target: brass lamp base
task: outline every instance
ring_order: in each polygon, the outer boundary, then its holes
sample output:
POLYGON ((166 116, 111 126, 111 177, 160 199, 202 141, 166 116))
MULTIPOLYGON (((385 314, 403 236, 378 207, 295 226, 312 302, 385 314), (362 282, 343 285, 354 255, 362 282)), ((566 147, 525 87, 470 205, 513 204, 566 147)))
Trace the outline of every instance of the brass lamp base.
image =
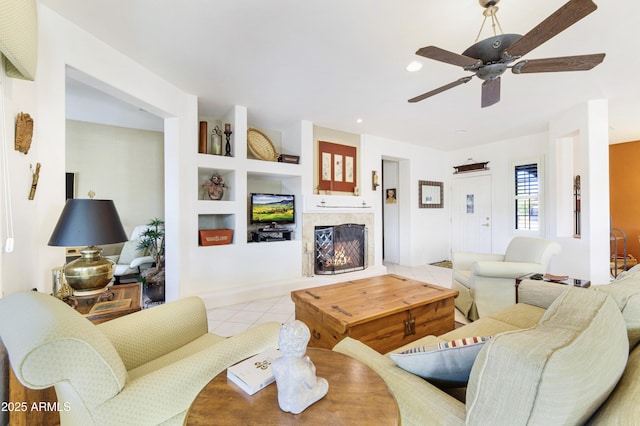
POLYGON ((101 257, 102 248, 94 246, 89 246, 80 250, 81 257, 67 264, 64 269, 65 276, 67 283, 73 290, 73 295, 86 295, 97 294, 105 291, 107 286, 113 277, 114 269, 114 264, 111 260, 101 257))

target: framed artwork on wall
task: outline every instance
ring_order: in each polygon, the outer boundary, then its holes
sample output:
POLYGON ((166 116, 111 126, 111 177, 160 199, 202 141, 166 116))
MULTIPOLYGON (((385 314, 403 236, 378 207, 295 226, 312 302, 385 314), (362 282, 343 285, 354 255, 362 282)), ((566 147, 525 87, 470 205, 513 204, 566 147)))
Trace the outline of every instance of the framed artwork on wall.
POLYGON ((419 181, 419 208, 443 208, 443 182, 425 181, 419 181))
POLYGON ((388 204, 393 204, 397 203, 397 189, 395 188, 387 188, 386 191, 385 202, 388 204))
POLYGON ((356 147, 344 145, 323 141, 319 141, 319 168, 318 190, 322 190, 344 192, 354 192, 356 188, 356 180, 357 172, 356 168, 357 160, 357 154, 356 147))

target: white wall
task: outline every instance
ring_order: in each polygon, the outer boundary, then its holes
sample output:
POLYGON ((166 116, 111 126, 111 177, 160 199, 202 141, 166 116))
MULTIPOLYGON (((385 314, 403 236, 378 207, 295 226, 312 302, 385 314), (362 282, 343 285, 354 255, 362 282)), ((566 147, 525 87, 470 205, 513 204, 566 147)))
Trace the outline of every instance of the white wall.
POLYGON ((72 120, 66 120, 66 171, 75 173, 76 187, 75 198, 86 198, 89 191, 95 192, 95 198, 110 199, 114 201, 127 235, 130 235, 135 226, 148 223, 153 218, 164 218, 164 137, 162 133, 153 131, 132 129, 72 120))
MULTIPOLYGON (((9 155, 16 248, 13 253, 2 253, 2 291, 6 294, 35 287, 43 291, 51 291, 51 269, 64 263, 64 248, 47 247, 47 242, 64 205, 65 193, 65 67, 71 66, 85 73, 102 84, 101 90, 142 108, 165 119, 165 217, 167 229, 167 300, 179 297, 179 275, 185 244, 180 238, 182 228, 186 226, 181 219, 186 199, 182 192, 184 151, 197 148, 197 97, 183 92, 43 6, 39 5, 39 58, 36 82, 29 82, 4 79, 3 91, 7 109, 5 121, 13 124, 16 113, 23 111, 31 114, 35 122, 34 145, 27 157, 12 150, 9 155), (42 168, 38 190, 35 201, 26 201, 31 178, 28 165, 42 162, 42 168)), ((13 134, 9 133, 9 140, 13 140, 13 134)))
POLYGON ((573 174, 580 174, 582 186, 582 238, 573 238, 560 228, 557 221, 552 220, 548 221, 549 230, 563 247, 563 253, 552 260, 551 266, 559 272, 580 278, 584 277, 599 285, 610 281, 609 262, 610 251, 609 228, 610 224, 609 193, 608 105, 607 100, 593 100, 565 112, 550 123, 549 140, 549 157, 551 180, 555 183, 550 188, 549 206, 554 215, 572 215, 571 205, 565 201, 572 194, 565 189, 571 183, 562 178, 564 169, 569 168, 573 169, 573 174), (556 147, 568 138, 572 138, 576 146, 574 151, 563 157, 563 150, 556 147))
MULTIPOLYGON (((512 226, 513 222, 513 171, 514 162, 531 160, 536 161, 544 161, 546 153, 548 137, 548 133, 541 133, 508 140, 498 141, 490 144, 452 152, 449 156, 448 178, 453 177, 453 166, 465 164, 472 158, 474 162, 489 162, 488 166, 492 177, 492 248, 495 253, 503 253, 514 234, 512 226)), ((539 237, 545 237, 544 233, 539 237)))
POLYGON ((539 159, 542 165, 543 203, 543 229, 539 236, 559 242, 562 247, 562 253, 551 260, 549 272, 560 275, 568 275, 601 284, 609 281, 609 174, 608 151, 608 115, 607 102, 603 100, 594 100, 578 106, 556 118, 550 123, 548 132, 525 136, 450 153, 449 159, 451 167, 466 163, 470 157, 476 162, 488 161, 493 184, 492 199, 492 246, 495 253, 503 253, 510 240, 516 235, 513 229, 513 167, 515 162, 539 159), (580 174, 582 178, 582 238, 573 238, 560 228, 565 228, 566 216, 572 217, 571 199, 572 189, 571 175, 580 174), (570 138, 576 146, 572 151, 560 146, 570 138), (560 158, 563 151, 568 158, 560 158))
MULTIPOLYGON (((364 135, 362 145, 362 174, 365 181, 373 169, 380 172, 382 159, 395 160, 399 163, 398 178, 398 201, 400 264, 410 266, 416 266, 445 259, 449 254, 449 216, 446 190, 444 196, 444 209, 419 209, 418 180, 445 181, 447 177, 446 156, 444 152, 370 135, 364 135)), ((380 230, 382 225, 382 208, 384 202, 379 187, 374 196, 371 190, 370 182, 363 182, 363 194, 374 201, 376 230, 380 230)), ((376 247, 382 247, 382 232, 376 232, 376 247)), ((377 250, 377 256, 382 257, 381 250, 377 250)))

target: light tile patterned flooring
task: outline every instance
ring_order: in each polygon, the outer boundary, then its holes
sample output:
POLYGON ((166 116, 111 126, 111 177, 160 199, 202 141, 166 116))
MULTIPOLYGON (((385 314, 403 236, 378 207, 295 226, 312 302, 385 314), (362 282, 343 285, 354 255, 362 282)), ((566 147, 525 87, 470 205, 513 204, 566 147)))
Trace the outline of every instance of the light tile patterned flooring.
MULTIPOLYGON (((277 321, 283 323, 295 320, 295 308, 289 293, 270 298, 207 310, 210 332, 227 337, 237 334, 255 325, 270 321, 277 321)), ((416 267, 406 267, 395 264, 385 263, 389 273, 393 273, 444 287, 451 288, 451 269, 427 265, 416 267)), ((456 321, 466 322, 460 312, 456 311, 456 321)))

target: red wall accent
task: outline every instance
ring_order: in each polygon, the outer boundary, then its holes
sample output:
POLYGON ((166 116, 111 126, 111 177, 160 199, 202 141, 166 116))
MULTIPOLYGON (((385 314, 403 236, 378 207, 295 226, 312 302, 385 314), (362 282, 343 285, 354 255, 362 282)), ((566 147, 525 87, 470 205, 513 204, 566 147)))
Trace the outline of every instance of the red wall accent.
MULTIPOLYGON (((610 210, 612 227, 622 229, 627 237, 627 252, 631 254, 638 260, 640 259, 640 243, 638 239, 640 235, 640 141, 609 145, 610 187, 610 210)), ((618 243, 618 253, 622 253, 622 244, 618 243)))

